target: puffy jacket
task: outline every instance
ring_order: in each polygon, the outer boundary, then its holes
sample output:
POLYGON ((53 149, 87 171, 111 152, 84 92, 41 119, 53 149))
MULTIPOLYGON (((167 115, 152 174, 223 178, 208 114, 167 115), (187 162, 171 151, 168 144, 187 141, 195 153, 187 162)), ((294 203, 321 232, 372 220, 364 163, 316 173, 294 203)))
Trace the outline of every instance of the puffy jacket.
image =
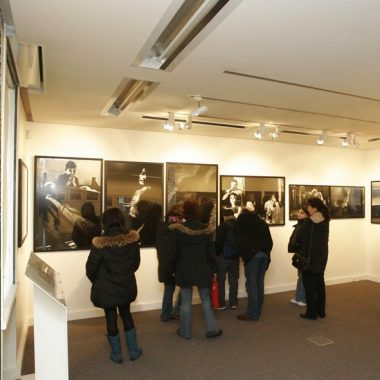
POLYGON ((170 248, 171 240, 173 233, 169 228, 169 222, 162 222, 158 225, 157 232, 156 241, 156 245, 158 264, 158 276, 159 282, 166 283, 175 283, 175 279, 173 275, 173 272, 170 267, 170 263, 172 259, 173 252, 170 248))
POLYGON ((294 229, 290 237, 288 245, 288 252, 291 253, 299 253, 300 250, 299 239, 297 239, 297 235, 298 235, 302 226, 306 219, 301 219, 296 222, 298 223, 293 226, 294 229))
POLYGON ((217 264, 212 237, 213 229, 196 220, 189 220, 184 223, 179 223, 171 224, 169 228, 174 231, 172 245, 173 253, 173 257, 170 264, 171 272, 175 274, 177 286, 185 287, 190 287, 194 286, 207 287, 211 285, 213 274, 217 272, 217 264))
POLYGON ((137 287, 135 273, 140 264, 140 251, 138 243, 139 237, 137 231, 132 231, 127 234, 122 234, 119 228, 111 229, 107 236, 95 237, 92 242, 93 246, 90 252, 86 265, 86 275, 92 283, 91 294, 91 300, 96 307, 107 308, 113 307, 129 303, 135 300, 137 295, 137 287))

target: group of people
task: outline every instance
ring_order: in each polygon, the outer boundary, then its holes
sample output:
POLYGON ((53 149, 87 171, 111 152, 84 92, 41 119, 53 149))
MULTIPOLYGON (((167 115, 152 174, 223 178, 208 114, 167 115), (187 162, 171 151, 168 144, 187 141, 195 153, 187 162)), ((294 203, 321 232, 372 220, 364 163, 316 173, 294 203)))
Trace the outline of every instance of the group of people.
MULTIPOLYGON (((193 287, 197 286, 206 324, 206 338, 221 337, 222 331, 215 316, 210 297, 210 286, 214 278, 219 281, 220 309, 226 309, 225 284, 227 274, 229 287, 228 307, 237 309, 238 301, 239 260, 243 260, 246 281, 245 285, 248 297, 245 313, 238 314, 237 318, 242 321, 256 321, 260 319, 264 297, 264 279, 271 260, 270 255, 273 243, 268 225, 252 207, 244 208, 236 219, 233 210, 224 209, 223 221, 218 227, 214 238, 214 232, 207 219, 211 212, 208 204, 207 213, 202 205, 195 200, 188 200, 171 207, 163 221, 158 222, 156 228, 156 241, 159 281, 165 284, 160 320, 167 321, 180 318, 177 336, 189 340, 192 336, 192 303, 193 287), (173 307, 173 297, 176 286, 180 287, 175 307, 173 307)), ((92 246, 86 265, 86 274, 92 283, 91 299, 95 306, 103 308, 106 316, 107 336, 111 349, 111 360, 119 364, 123 361, 117 320, 117 310, 122 320, 130 360, 135 360, 143 353, 137 342, 136 331, 130 309, 130 305, 138 295, 135 274, 140 264, 139 233, 134 230, 127 231, 125 227, 125 219, 120 209, 112 208, 105 211, 102 217, 103 235, 93 239, 92 246)), ((325 297, 324 272, 327 262, 328 248, 329 218, 328 209, 319 198, 309 198, 307 207, 299 211, 299 222, 293 233, 289 243, 289 251, 298 253, 309 258, 309 265, 299 276, 295 301, 306 303, 306 312, 300 314, 301 318, 313 319, 325 317, 325 297), (305 298, 302 293, 301 284, 304 290, 305 298)))

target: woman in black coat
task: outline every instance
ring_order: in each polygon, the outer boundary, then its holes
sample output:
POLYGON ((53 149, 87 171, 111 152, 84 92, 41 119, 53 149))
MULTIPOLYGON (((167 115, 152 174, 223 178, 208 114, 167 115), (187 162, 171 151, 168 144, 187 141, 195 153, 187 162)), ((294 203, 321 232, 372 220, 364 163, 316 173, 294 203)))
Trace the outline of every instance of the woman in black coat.
POLYGON ((91 294, 91 300, 95 306, 104 309, 106 318, 108 340, 111 347, 111 360, 119 363, 123 362, 117 323, 117 308, 124 326, 124 333, 127 343, 130 360, 135 360, 142 354, 142 350, 137 347, 136 332, 130 309, 130 303, 136 299, 137 289, 135 274, 140 265, 139 234, 135 231, 126 232, 124 216, 119 208, 110 208, 104 212, 102 217, 103 235, 93 239, 93 245, 86 264, 86 274, 92 283, 91 294))
POLYGON ((213 277, 216 277, 217 269, 217 265, 212 238, 213 229, 200 221, 201 214, 200 205, 195 201, 189 200, 184 202, 184 214, 185 222, 172 224, 168 227, 174 232, 172 241, 173 257, 171 264, 171 272, 175 274, 176 282, 181 288, 181 298, 180 327, 177 331, 178 335, 185 339, 191 339, 191 314, 193 286, 197 286, 199 294, 201 299, 203 312, 206 320, 207 330, 206 336, 209 338, 220 336, 222 333, 215 318, 211 304, 210 295, 210 288, 213 277))
POLYGON ((314 197, 308 199, 308 204, 307 209, 310 216, 303 224, 297 237, 298 243, 300 247, 300 254, 306 257, 310 257, 310 263, 307 269, 303 272, 302 277, 306 295, 306 299, 307 309, 305 313, 300 314, 301 318, 312 319, 316 319, 318 315, 321 319, 325 317, 325 306, 326 298, 324 276, 324 272, 326 267, 328 256, 329 224, 330 218, 328 209, 321 199, 314 197))

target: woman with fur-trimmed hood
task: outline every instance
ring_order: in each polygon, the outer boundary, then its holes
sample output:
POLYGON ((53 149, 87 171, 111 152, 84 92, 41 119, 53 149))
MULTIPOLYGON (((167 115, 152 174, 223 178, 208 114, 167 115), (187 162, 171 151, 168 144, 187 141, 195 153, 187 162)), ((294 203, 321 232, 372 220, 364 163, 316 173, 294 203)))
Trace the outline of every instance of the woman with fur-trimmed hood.
POLYGON ((213 278, 217 272, 217 265, 212 238, 213 229, 200 221, 200 206, 196 201, 188 200, 183 204, 185 222, 172 224, 169 227, 173 232, 172 244, 173 256, 170 267, 173 274, 175 272, 176 284, 181 287, 181 298, 180 327, 177 331, 178 335, 185 339, 191 339, 191 318, 192 296, 193 286, 197 286, 202 303, 202 307, 206 321, 207 327, 206 337, 210 338, 222 335, 222 333, 215 318, 210 299, 210 286, 213 278))
POLYGON ((93 245, 86 264, 86 275, 92 283, 91 294, 91 300, 96 307, 103 308, 105 312, 108 338, 111 349, 111 360, 117 363, 123 362, 119 334, 117 324, 117 309, 124 325, 124 333, 127 343, 130 360, 136 360, 143 352, 137 345, 134 323, 130 310, 130 303, 136 299, 137 293, 137 288, 135 274, 140 264, 139 234, 135 231, 126 232, 124 215, 119 208, 110 208, 103 213, 102 220, 103 234, 99 237, 95 237, 92 242, 93 245))

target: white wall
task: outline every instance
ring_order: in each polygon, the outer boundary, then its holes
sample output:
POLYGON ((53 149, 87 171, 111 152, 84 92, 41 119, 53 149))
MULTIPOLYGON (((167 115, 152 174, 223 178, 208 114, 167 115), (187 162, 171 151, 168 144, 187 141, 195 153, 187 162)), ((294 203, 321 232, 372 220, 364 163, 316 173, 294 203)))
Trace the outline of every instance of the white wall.
MULTIPOLYGON (((183 134, 154 133, 62 125, 28 123, 30 139, 26 141, 27 154, 29 165, 32 169, 34 156, 40 155, 49 156, 84 157, 131 161, 208 163, 219 164, 219 175, 249 175, 282 176, 286 177, 286 202, 288 198, 288 184, 311 184, 365 186, 368 195, 368 178, 364 170, 367 152, 350 149, 285 144, 274 142, 263 142, 233 139, 194 136, 183 134)), ((330 257, 326 272, 327 283, 345 282, 366 277, 369 271, 367 264, 367 231, 369 224, 369 212, 365 219, 337 220, 331 221, 330 244, 330 257)), ((44 253, 40 256, 61 273, 70 319, 101 315, 101 311, 94 309, 89 299, 90 284, 86 278, 84 268, 88 253, 84 251, 44 253)), ((290 256, 287 252, 287 244, 294 222, 287 220, 288 207, 286 207, 286 226, 270 227, 274 243, 271 265, 266 278, 266 291, 271 292, 295 289, 296 271, 290 264, 290 256)), ((135 311, 159 308, 161 303, 162 285, 158 283, 156 254, 154 249, 142 249, 142 264, 137 274, 139 295, 133 306, 135 311)), ((28 315, 32 317, 31 300, 31 287, 29 287, 29 298, 28 315)), ((374 254, 369 254, 370 259, 374 264, 379 263, 374 254)), ((240 294, 244 295, 244 281, 241 277, 240 294)), ((33 205, 32 192, 30 201, 33 205)), ((369 249, 375 249, 372 244, 369 249)))
MULTIPOLYGON (((372 280, 380 282, 380 251, 379 247, 380 243, 380 224, 372 224, 368 223, 366 231, 367 235, 367 255, 368 257, 367 270, 372 280)), ((366 152, 366 161, 367 163, 366 167, 368 191, 367 193, 366 200, 368 206, 366 209, 366 214, 370 220, 371 211, 370 206, 371 197, 370 190, 370 181, 380 181, 380 149, 377 149, 366 152)))

